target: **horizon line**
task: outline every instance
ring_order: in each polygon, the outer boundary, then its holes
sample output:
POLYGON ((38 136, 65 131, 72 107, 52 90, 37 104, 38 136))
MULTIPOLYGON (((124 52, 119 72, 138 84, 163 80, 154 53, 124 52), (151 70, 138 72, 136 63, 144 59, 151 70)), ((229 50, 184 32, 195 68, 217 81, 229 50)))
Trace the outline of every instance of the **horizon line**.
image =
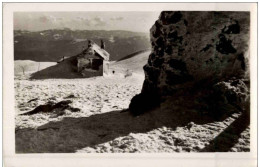
POLYGON ((123 30, 117 29, 119 30, 99 30, 83 29, 78 29, 62 28, 58 29, 60 28, 55 29, 57 28, 53 29, 49 29, 39 30, 35 31, 31 30, 15 29, 12 30, 15 31, 22 31, 35 32, 39 32, 53 30, 65 30, 67 29, 71 31, 123 31, 127 32, 142 33, 148 33, 148 34, 151 32, 147 31, 149 32, 141 31, 137 31, 123 30))

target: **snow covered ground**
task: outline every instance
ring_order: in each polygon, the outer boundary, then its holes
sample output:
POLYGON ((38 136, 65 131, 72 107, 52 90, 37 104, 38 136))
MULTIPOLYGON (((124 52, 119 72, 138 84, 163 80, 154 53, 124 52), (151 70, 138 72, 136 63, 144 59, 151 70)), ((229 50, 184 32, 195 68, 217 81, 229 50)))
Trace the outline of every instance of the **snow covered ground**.
POLYGON ((57 64, 56 62, 37 62, 29 60, 18 60, 14 61, 14 72, 16 76, 19 75, 23 75, 23 71, 25 74, 32 73, 33 73, 41 70, 46 68, 57 64))
MULTIPOLYGON (((16 80, 15 85, 16 111, 17 115, 15 119, 16 125, 16 153, 75 152, 174 152, 195 152, 202 151, 205 147, 210 146, 210 141, 217 137, 233 122, 239 118, 240 114, 234 114, 222 121, 194 122, 186 116, 185 111, 177 107, 162 106, 149 113, 136 117, 131 116, 128 112, 119 112, 128 108, 131 98, 136 94, 140 93, 142 85, 143 78, 137 75, 126 78, 100 77, 87 79, 65 80, 37 80, 33 81, 25 80, 16 80), (40 113, 28 116, 26 115, 18 115, 19 113, 29 111, 40 105, 45 103, 50 100, 57 102, 65 99, 73 100, 71 106, 80 108, 80 112, 72 112, 68 110, 64 114, 60 116, 53 113, 40 113), (31 102, 27 102, 37 97, 38 99, 31 102), (69 96, 73 98, 65 98, 69 96)), ((249 151, 250 146, 249 141, 249 128, 246 128, 237 138, 234 144, 224 151, 249 151)), ((226 142, 233 141, 224 135, 226 142)))
POLYGON ((126 69, 119 61, 120 66, 116 63, 111 67, 116 70, 116 74, 103 77, 97 77, 85 79, 57 79, 29 80, 25 78, 16 77, 15 82, 15 99, 16 103, 15 132, 16 153, 106 153, 110 152, 115 153, 134 153, 177 152, 210 152, 219 151, 246 152, 250 151, 250 128, 245 124, 244 117, 241 113, 235 113, 221 120, 214 120, 208 117, 202 116, 197 114, 178 99, 162 103, 161 106, 149 112, 135 118, 126 110, 133 96, 141 92, 144 76, 141 71, 142 67, 136 67, 135 61, 125 60, 129 61, 126 69), (28 115, 19 115, 32 110, 38 106, 46 104, 49 101, 56 103, 64 100, 72 100, 71 106, 80 110, 76 112, 66 109, 62 114, 58 111, 28 115), (125 70, 132 70, 132 75, 126 77, 123 75, 125 70), (133 61, 133 66, 129 65, 133 61), (116 75, 118 71, 121 75, 116 75))

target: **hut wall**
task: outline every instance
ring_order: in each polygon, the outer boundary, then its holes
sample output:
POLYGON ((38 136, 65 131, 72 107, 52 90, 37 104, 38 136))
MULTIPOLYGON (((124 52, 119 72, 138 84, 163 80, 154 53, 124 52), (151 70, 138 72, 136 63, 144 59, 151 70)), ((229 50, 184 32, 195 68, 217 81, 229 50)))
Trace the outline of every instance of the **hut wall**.
POLYGON ((78 59, 78 71, 82 76, 86 78, 96 76, 102 76, 103 74, 103 60, 101 59, 94 59, 80 58, 82 59, 78 59))
POLYGON ((109 62, 104 60, 103 63, 103 74, 108 74, 109 72, 109 62))

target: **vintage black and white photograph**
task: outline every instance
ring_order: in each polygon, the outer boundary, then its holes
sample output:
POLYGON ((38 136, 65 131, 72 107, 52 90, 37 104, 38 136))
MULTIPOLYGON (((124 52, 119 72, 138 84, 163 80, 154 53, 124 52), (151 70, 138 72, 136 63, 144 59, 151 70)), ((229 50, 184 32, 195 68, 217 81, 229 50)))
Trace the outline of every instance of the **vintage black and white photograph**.
POLYGON ((16 154, 35 153, 151 153, 250 152, 250 63, 250 11, 193 11, 173 10, 151 11, 110 11, 91 11, 47 12, 39 11, 32 12, 20 11, 13 13, 14 92, 15 104, 15 150, 16 154))

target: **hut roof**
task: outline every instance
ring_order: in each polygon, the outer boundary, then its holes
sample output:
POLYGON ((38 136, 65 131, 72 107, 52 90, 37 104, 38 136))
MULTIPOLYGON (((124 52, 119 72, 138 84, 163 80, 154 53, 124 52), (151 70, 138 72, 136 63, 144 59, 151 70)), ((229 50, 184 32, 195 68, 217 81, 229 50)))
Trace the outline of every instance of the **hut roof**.
POLYGON ((89 47, 83 51, 77 56, 79 57, 83 57, 87 55, 88 58, 98 58, 96 57, 98 56, 94 55, 94 52, 102 58, 107 61, 109 61, 109 57, 110 55, 107 51, 103 49, 95 43, 93 43, 92 42, 91 47, 89 47))
POLYGON ((97 53, 103 58, 105 59, 103 60, 109 60, 109 58, 110 54, 105 50, 101 48, 101 47, 94 43, 93 42, 92 48, 93 46, 93 50, 97 53))

